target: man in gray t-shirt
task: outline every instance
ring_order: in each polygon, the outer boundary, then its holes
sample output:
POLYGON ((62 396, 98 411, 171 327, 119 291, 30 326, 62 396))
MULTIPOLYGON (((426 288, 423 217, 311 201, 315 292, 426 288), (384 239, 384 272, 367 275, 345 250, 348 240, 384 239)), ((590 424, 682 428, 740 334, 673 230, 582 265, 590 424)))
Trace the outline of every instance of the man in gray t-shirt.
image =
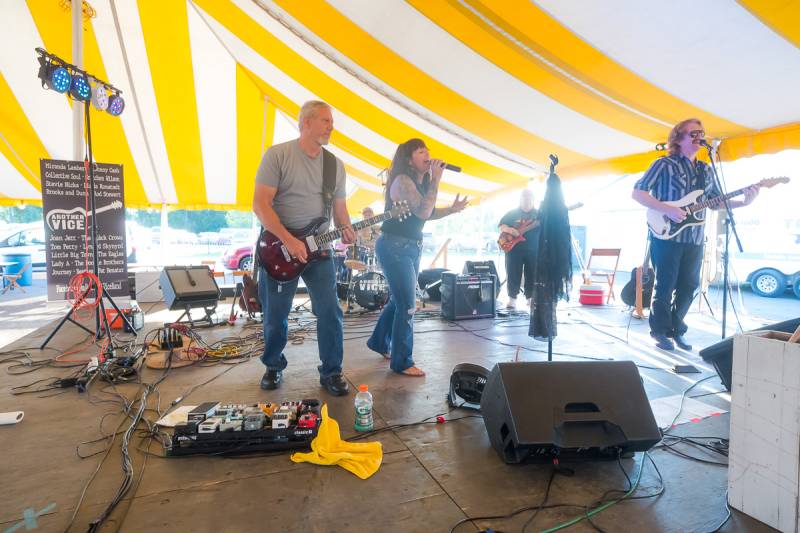
MULTIPOLYGON (((323 197, 323 159, 322 146, 327 144, 333 129, 333 119, 330 107, 322 101, 309 101, 302 106, 299 117, 300 137, 296 140, 274 146, 265 153, 257 173, 253 203, 254 212, 265 229, 281 240, 290 255, 305 263, 309 260, 306 245, 288 231, 303 228, 315 218, 326 216, 323 197)), ((330 257, 309 262, 301 275, 308 289, 317 323, 320 383, 331 394, 339 396, 348 394, 348 386, 342 375, 343 347, 342 321, 343 315, 337 296, 334 264, 330 257)), ((261 360, 268 369, 260 381, 263 389, 276 389, 282 384, 282 373, 288 363, 283 353, 288 339, 288 318, 297 286, 297 279, 290 282, 277 282, 268 276, 262 264, 259 282, 259 293, 264 317, 263 326, 265 346, 261 360)), ((343 163, 336 158, 336 183, 332 208, 332 218, 337 227, 343 227, 343 241, 347 243, 355 241, 345 200, 345 175, 343 163)))
MULTIPOLYGON (((302 229, 315 218, 326 216, 323 198, 322 158, 320 153, 317 157, 310 157, 302 148, 298 139, 273 146, 264 154, 256 176, 256 183, 266 185, 277 189, 272 206, 282 224, 289 229, 302 229)), ((337 157, 335 199, 345 200, 345 173, 343 163, 337 157)))

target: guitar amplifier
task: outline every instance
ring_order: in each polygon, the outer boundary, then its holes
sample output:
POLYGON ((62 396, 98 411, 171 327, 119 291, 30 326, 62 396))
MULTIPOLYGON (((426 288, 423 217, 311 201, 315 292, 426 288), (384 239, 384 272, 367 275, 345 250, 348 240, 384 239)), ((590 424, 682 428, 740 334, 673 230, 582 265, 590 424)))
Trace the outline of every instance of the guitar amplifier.
POLYGON ((167 308, 171 310, 200 307, 216 307, 220 294, 219 289, 208 265, 200 266, 176 266, 164 267, 160 277, 160 283, 167 308))
MULTIPOLYGON (((493 260, 487 260, 485 261, 465 261, 462 273, 472 275, 486 275, 490 274, 499 280, 499 276, 493 260)), ((499 297, 500 287, 496 282, 495 293, 495 298, 499 297)))
POLYGON ((441 310, 443 318, 450 320, 456 320, 482 318, 493 318, 496 312, 495 307, 496 276, 490 274, 474 275, 464 275, 451 272, 442 273, 441 293, 442 297, 441 310))

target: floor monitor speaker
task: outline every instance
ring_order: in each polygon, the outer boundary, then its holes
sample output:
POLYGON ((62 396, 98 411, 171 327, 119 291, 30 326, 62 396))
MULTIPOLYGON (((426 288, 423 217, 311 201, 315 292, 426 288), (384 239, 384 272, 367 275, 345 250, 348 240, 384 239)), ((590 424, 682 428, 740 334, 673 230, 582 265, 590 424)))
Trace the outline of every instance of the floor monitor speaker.
POLYGON ((556 457, 567 460, 616 458, 622 453, 648 450, 661 439, 661 433, 656 423, 636 365, 630 361, 589 361, 585 362, 533 362, 499 363, 492 369, 481 397, 481 410, 491 444, 506 464, 542 460, 549 461, 556 457))
MULTIPOLYGON (((733 337, 728 337, 720 341, 703 349, 699 353, 705 362, 712 363, 727 391, 731 392, 733 337)), ((788 333, 793 333, 800 324, 800 317, 764 326, 753 331, 762 331, 766 330, 777 331, 788 333)))

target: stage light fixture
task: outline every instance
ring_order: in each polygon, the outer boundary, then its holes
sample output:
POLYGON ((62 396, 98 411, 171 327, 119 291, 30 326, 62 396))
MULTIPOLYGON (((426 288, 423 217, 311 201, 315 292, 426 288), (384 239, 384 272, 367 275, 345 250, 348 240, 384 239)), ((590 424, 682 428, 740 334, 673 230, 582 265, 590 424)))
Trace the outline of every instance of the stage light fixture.
POLYGON ((108 99, 108 105, 107 112, 113 116, 119 116, 123 111, 125 106, 125 102, 119 94, 113 94, 108 99))
POLYGON ((108 92, 103 84, 97 83, 94 87, 92 91, 92 102, 95 108, 101 111, 107 110, 109 102, 108 92))
POLYGON ((90 99, 91 95, 91 87, 87 78, 81 75, 76 75, 72 77, 70 93, 74 99, 81 101, 86 101, 90 99))
POLYGON ((52 66, 50 70, 49 81, 50 79, 50 88, 60 93, 65 93, 70 87, 72 78, 67 69, 60 66, 52 66))
POLYGON ((43 56, 39 58, 40 67, 38 75, 42 83, 42 86, 60 93, 65 93, 71 87, 72 78, 68 70, 62 66, 53 63, 43 56))

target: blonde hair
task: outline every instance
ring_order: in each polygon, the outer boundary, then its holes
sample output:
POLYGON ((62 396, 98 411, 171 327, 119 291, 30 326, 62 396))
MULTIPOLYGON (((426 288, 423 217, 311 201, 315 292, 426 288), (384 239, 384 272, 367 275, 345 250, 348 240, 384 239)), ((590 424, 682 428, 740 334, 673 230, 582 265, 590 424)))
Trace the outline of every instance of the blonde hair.
POLYGON ((331 109, 330 105, 322 101, 316 100, 311 100, 304 103, 300 110, 298 118, 298 129, 302 131, 303 124, 306 119, 314 117, 317 109, 323 107, 331 109))
POLYGON ((675 125, 670 132, 667 141, 669 155, 677 155, 680 151, 680 147, 678 143, 684 134, 683 128, 685 128, 688 124, 695 123, 699 125, 702 130, 703 128, 703 123, 698 119, 694 118, 690 118, 682 121, 675 125))

